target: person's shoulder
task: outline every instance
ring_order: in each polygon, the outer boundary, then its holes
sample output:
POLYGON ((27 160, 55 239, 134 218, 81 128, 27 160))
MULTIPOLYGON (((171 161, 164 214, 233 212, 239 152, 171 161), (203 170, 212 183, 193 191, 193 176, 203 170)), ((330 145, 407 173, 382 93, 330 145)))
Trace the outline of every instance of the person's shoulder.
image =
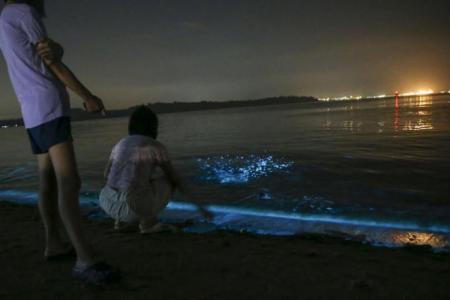
POLYGON ((34 13, 35 9, 31 6, 27 4, 23 3, 11 3, 13 4, 9 4, 5 5, 2 11, 2 13, 12 14, 16 13, 23 14, 27 13, 29 14, 34 13))
POLYGON ((112 151, 113 152, 114 152, 123 147, 124 147, 124 146, 127 142, 127 137, 125 137, 121 139, 113 146, 112 151))
POLYGON ((5 5, 1 12, 1 17, 6 19, 11 20, 19 21, 25 18, 27 18, 34 17, 38 19, 39 15, 35 8, 27 4, 23 3, 14 3, 6 5, 5 5))
POLYGON ((126 144, 129 144, 130 142, 129 136, 127 136, 122 138, 115 144, 114 148, 117 148, 122 146, 126 144))
POLYGON ((31 5, 24 3, 15 3, 17 4, 12 4, 15 8, 16 10, 20 12, 29 14, 38 15, 38 13, 36 9, 31 5))
POLYGON ((167 151, 167 150, 164 144, 161 142, 152 138, 149 138, 148 143, 149 146, 153 148, 160 149, 167 151))
POLYGON ((144 147, 149 145, 152 143, 152 139, 149 137, 144 136, 140 135, 129 135, 127 136, 122 138, 115 146, 115 148, 122 148, 120 149, 131 148, 144 147))

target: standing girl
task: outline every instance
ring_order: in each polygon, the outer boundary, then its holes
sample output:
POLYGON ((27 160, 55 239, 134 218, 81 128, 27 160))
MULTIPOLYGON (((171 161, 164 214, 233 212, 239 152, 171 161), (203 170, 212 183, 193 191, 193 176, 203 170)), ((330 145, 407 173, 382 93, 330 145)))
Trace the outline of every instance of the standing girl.
POLYGON ((77 255, 77 261, 72 271, 74 278, 93 283, 101 283, 119 279, 119 272, 106 264, 97 261, 82 231, 79 201, 80 180, 72 142, 69 97, 66 87, 72 90, 83 99, 86 110, 90 112, 104 112, 103 102, 90 92, 61 61, 62 47, 49 39, 41 19, 45 16, 44 7, 44 0, 7 0, 0 16, 0 48, 6 61, 10 78, 20 105, 25 126, 31 143, 32 151, 37 157, 39 173, 39 208, 46 232, 46 245, 44 256, 49 260, 68 254, 69 249, 64 246, 59 235, 58 220, 60 216, 77 255))

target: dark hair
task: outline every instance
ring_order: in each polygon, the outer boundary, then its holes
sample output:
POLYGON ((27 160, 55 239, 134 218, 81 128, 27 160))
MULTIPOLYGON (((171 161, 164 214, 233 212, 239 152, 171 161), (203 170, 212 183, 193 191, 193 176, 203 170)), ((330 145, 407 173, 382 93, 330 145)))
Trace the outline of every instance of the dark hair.
MULTIPOLYGON (((14 0, 11 2, 16 3, 24 3, 29 5, 35 8, 42 18, 46 17, 46 14, 44 4, 44 0, 14 0)), ((4 0, 5 4, 8 0, 4 0)))
POLYGON ((156 139, 158 132, 158 116, 147 106, 143 105, 137 107, 130 116, 128 129, 129 135, 143 135, 151 137, 156 139))

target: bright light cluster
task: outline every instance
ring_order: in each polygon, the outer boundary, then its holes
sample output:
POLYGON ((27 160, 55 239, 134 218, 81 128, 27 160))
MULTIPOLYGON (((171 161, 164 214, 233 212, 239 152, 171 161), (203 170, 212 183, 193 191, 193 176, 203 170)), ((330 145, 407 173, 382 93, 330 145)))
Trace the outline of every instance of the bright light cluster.
MULTIPOLYGON (((347 96, 330 98, 330 97, 323 98, 319 98, 318 100, 323 101, 335 101, 350 100, 371 99, 380 99, 390 97, 394 97, 395 95, 396 94, 389 95, 391 94, 379 94, 381 95, 369 96, 352 96, 354 95, 347 96)), ((397 94, 400 96, 417 96, 430 95, 435 93, 434 91, 430 89, 425 89, 427 90, 420 90, 397 94)), ((447 93, 450 94, 450 90, 448 91, 442 91, 439 93, 443 94, 447 93)))
POLYGON ((287 171, 294 163, 290 161, 275 158, 271 155, 242 155, 238 156, 228 155, 203 158, 196 159, 201 169, 204 173, 202 177, 203 180, 221 183, 246 183, 253 179, 267 176, 276 171, 287 171))
POLYGON ((429 95, 434 93, 434 91, 430 89, 426 90, 420 90, 413 92, 401 93, 398 95, 403 96, 414 96, 429 95))

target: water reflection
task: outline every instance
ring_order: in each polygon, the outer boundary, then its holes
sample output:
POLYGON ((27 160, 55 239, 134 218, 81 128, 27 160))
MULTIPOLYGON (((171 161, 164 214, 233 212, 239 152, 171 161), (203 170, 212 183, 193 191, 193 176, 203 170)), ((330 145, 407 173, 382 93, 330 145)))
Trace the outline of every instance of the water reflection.
POLYGON ((430 119, 418 119, 416 120, 411 120, 406 122, 403 126, 402 130, 407 131, 415 131, 430 130, 434 129, 434 128, 430 119))
POLYGON ((429 107, 433 104, 433 98, 430 96, 421 96, 417 97, 413 97, 407 98, 402 101, 406 106, 411 107, 416 107, 420 108, 429 107))
POLYGON ((394 131, 398 131, 400 126, 399 107, 398 102, 398 98, 396 98, 396 100, 394 108, 393 123, 393 127, 394 131))
POLYGON ((434 129, 432 107, 434 99, 429 96, 419 96, 415 97, 396 97, 373 103, 370 102, 349 104, 332 110, 329 108, 325 109, 326 114, 319 125, 326 130, 334 130, 347 131, 355 133, 363 132, 368 130, 374 132, 383 133, 387 130, 391 130, 395 132, 433 130, 434 129))
POLYGON ((396 96, 395 100, 393 118, 393 130, 397 132, 401 130, 404 131, 415 131, 430 130, 434 129, 432 122, 432 112, 423 108, 429 108, 433 104, 432 97, 426 96, 422 96, 418 97, 415 97, 403 99, 402 102, 403 110, 407 110, 403 114, 406 119, 401 123, 399 99, 396 96), (409 110, 407 108, 420 108, 417 112, 409 110), (408 117, 409 114, 412 117, 408 117))
POLYGON ((359 131, 363 123, 360 121, 350 120, 346 120, 342 122, 342 126, 341 126, 344 130, 353 131, 359 131))

